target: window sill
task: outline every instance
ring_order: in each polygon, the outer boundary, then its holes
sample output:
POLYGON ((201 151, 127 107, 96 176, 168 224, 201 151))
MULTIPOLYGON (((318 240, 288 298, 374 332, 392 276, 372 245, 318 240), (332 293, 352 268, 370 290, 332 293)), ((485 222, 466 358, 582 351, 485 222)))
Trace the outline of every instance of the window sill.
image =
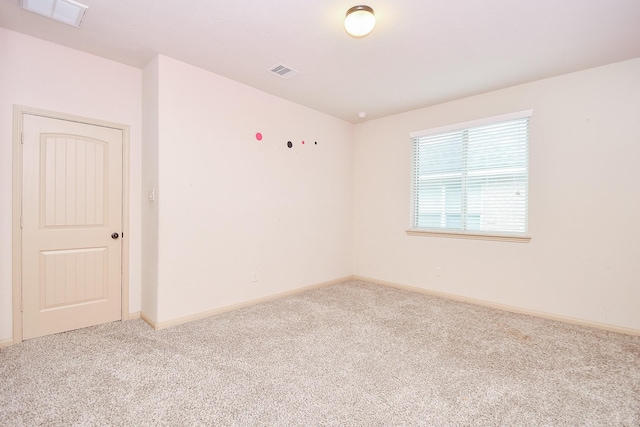
POLYGON ((527 243, 531 240, 531 236, 515 236, 495 234, 483 234, 463 232, 442 231, 438 231, 415 229, 406 230, 407 235, 412 236, 437 237, 446 238, 454 238, 467 239, 482 240, 497 241, 521 243, 527 243))

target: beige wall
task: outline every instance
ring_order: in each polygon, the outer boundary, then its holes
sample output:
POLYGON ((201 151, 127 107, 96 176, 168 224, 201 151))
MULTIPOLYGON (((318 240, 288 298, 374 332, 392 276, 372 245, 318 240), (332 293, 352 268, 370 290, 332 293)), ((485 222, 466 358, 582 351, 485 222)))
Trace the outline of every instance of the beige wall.
POLYGON ((563 316, 640 330, 640 251, 637 246, 640 236, 640 166, 640 58, 502 90, 356 125, 354 143, 354 273, 361 276, 563 316), (529 228, 532 239, 529 244, 410 236, 405 235, 409 222, 410 149, 409 132, 511 112, 533 109, 530 131, 530 195, 529 228), (441 276, 435 276, 435 268, 441 268, 441 276))
POLYGON ((159 216, 158 237, 158 290, 157 321, 165 322, 246 301, 350 275, 352 266, 351 228, 352 214, 352 124, 284 100, 192 66, 161 56, 158 60, 158 152, 159 180, 157 188, 159 216), (264 135, 262 142, 255 139, 257 131, 264 135), (252 272, 257 272, 257 282, 252 282, 252 272), (294 149, 286 146, 287 140, 293 141, 294 149))
POLYGON ((12 223, 11 215, 13 110, 14 104, 87 117, 130 125, 130 159, 131 163, 130 186, 130 254, 131 258, 129 283, 130 289, 130 312, 140 311, 140 193, 141 119, 140 115, 141 81, 141 70, 107 60, 4 29, 0 29, 0 341, 12 338, 12 312, 11 245, 12 223))

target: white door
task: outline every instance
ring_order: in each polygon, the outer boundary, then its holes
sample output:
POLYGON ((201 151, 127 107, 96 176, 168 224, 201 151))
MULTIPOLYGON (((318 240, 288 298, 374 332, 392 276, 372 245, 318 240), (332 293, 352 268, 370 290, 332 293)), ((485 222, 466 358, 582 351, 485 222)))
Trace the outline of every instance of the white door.
POLYGON ((27 339, 121 319, 122 154, 123 140, 122 130, 35 115, 25 114, 23 122, 22 267, 23 338, 27 339))

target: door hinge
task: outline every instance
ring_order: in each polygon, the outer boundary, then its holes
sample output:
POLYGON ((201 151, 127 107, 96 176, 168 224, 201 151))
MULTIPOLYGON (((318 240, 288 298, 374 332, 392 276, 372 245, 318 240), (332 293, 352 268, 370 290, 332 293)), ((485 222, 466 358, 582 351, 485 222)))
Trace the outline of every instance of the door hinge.
POLYGON ((23 218, 21 215, 20 220, 20 228, 23 228, 23 218))
POLYGON ((21 133, 21 144, 24 144, 24 133, 21 133))

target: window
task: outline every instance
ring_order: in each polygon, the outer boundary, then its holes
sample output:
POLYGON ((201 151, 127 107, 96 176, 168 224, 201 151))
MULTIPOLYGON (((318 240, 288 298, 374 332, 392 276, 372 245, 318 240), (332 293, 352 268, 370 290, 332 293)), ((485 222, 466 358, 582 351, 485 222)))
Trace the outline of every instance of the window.
POLYGON ((528 126, 532 111, 517 113, 449 126, 411 133, 413 150, 412 173, 413 177, 412 202, 412 223, 410 232, 433 232, 468 235, 523 238, 527 237, 528 217, 528 126))

